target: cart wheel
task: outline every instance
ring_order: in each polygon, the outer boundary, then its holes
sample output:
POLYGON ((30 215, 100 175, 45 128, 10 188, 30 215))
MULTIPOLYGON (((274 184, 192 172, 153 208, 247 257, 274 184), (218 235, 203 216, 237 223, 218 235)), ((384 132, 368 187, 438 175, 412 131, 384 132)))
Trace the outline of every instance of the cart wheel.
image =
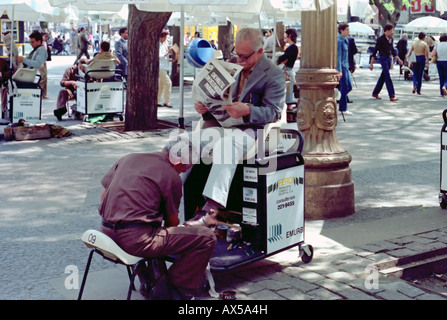
POLYGON ((439 200, 440 206, 442 209, 446 209, 447 207, 447 203, 446 194, 442 193, 439 196, 439 200))
POLYGON ((300 252, 301 260, 306 264, 311 262, 313 257, 313 249, 312 245, 304 245, 300 247, 300 252))

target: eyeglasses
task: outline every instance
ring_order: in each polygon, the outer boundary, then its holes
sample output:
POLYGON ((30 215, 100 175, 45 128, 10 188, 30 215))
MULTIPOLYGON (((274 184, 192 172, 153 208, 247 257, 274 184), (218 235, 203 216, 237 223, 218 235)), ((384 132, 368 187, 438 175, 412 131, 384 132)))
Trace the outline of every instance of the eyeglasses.
POLYGON ((247 61, 245 60, 247 60, 257 52, 255 51, 254 51, 249 55, 247 56, 241 55, 236 52, 234 52, 235 55, 243 60, 247 61))

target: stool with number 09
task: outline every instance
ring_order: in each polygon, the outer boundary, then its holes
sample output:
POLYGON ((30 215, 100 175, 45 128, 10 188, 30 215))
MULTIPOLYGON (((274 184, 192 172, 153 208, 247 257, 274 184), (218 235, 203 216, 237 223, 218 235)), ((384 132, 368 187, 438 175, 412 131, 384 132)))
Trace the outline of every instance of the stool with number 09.
POLYGON ((91 262, 93 255, 95 252, 107 260, 116 263, 125 265, 128 272, 130 282, 128 291, 127 300, 130 300, 133 290, 135 290, 134 282, 137 268, 141 263, 151 262, 152 258, 144 258, 131 255, 126 252, 117 245, 110 237, 99 231, 91 229, 84 232, 81 239, 86 245, 88 247, 92 249, 89 255, 83 278, 78 297, 78 300, 81 300, 85 285, 91 262))

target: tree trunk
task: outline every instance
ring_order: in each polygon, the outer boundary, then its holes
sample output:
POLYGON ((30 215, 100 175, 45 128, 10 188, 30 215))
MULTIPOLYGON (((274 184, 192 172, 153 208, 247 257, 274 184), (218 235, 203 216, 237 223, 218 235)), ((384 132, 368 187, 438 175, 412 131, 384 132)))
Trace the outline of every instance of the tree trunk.
POLYGON ((230 59, 231 57, 231 52, 233 41, 233 27, 230 21, 228 21, 226 26, 219 26, 218 29, 218 47, 220 51, 221 49, 224 58, 226 59, 230 59))
POLYGON ((171 16, 171 12, 153 12, 139 11, 135 5, 129 5, 128 30, 129 37, 128 42, 129 53, 128 62, 127 96, 125 116, 125 130, 128 131, 153 129, 157 128, 157 104, 159 61, 159 41, 161 32, 171 16))
POLYGON ((393 6, 394 4, 394 9, 393 13, 390 13, 386 8, 383 2, 383 0, 372 0, 372 4, 376 6, 378 8, 379 12, 379 24, 383 27, 388 23, 393 25, 395 27, 400 17, 402 8, 402 0, 392 0, 393 6))

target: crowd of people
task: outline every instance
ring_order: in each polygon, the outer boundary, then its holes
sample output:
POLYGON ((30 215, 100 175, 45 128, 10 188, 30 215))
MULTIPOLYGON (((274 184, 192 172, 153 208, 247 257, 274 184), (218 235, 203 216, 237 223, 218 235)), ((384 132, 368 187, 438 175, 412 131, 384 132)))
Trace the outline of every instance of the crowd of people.
MULTIPOLYGON (((412 71, 413 88, 412 93, 421 95, 423 80, 430 80, 429 74, 430 63, 436 66, 438 72, 440 92, 441 96, 447 96, 447 33, 440 36, 438 42, 434 37, 423 32, 420 32, 414 40, 409 49, 408 48, 408 34, 403 34, 396 47, 399 57, 407 68, 412 71)), ((400 71, 402 75, 402 67, 400 71)))
MULTIPOLYGON (((394 47, 394 26, 390 24, 386 24, 383 29, 383 34, 378 37, 375 45, 370 57, 369 69, 374 70, 374 63, 378 62, 381 66, 381 72, 378 80, 372 92, 372 97, 378 100, 382 99, 379 95, 384 85, 387 90, 390 101, 397 101, 397 99, 390 73, 390 71, 395 63, 399 64, 400 74, 407 72, 411 74, 412 86, 412 93, 422 95, 422 84, 424 80, 429 80, 430 78, 428 74, 431 63, 435 65, 438 70, 440 91, 441 96, 447 96, 447 35, 440 35, 439 42, 432 36, 427 36, 424 32, 420 32, 409 47, 408 42, 408 34, 403 34, 401 38, 394 47)), ((338 26, 337 51, 337 69, 340 73, 339 75, 340 81, 339 85, 340 97, 338 101, 339 105, 339 111, 343 113, 353 114, 347 110, 347 103, 353 102, 348 98, 348 94, 352 89, 351 75, 355 72, 355 64, 354 55, 358 52, 353 38, 349 37, 349 24, 341 22, 338 26)))

